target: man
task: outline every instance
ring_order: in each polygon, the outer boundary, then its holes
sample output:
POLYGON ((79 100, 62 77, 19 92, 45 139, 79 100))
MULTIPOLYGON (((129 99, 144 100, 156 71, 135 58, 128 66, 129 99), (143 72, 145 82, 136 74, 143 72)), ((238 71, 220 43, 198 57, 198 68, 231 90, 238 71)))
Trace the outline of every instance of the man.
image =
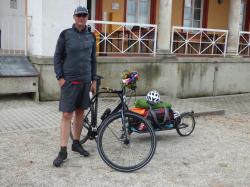
POLYGON ((70 133, 71 123, 74 112, 73 127, 73 131, 72 129, 74 140, 71 149, 75 152, 80 154, 81 156, 88 157, 89 153, 83 148, 79 141, 82 129, 84 110, 88 108, 90 103, 89 92, 90 90, 94 95, 96 91, 96 55, 95 57, 96 49, 96 44, 94 36, 88 29, 86 23, 88 19, 88 10, 84 7, 80 6, 75 9, 73 17, 75 22, 71 28, 62 31, 58 39, 54 56, 54 68, 58 82, 61 88, 61 94, 60 98, 59 109, 62 113, 60 140, 61 147, 58 155, 52 164, 56 167, 60 167, 67 156, 67 146, 70 133))

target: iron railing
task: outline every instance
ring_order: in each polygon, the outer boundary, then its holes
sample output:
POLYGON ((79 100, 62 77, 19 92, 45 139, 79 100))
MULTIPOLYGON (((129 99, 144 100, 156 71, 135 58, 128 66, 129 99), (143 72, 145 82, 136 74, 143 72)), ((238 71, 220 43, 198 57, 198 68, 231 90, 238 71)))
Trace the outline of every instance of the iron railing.
POLYGON ((173 26, 172 30, 171 49, 171 53, 185 55, 220 55, 225 56, 227 47, 228 30, 211 29, 201 28, 181 27, 173 26))
POLYGON ((130 23, 122 22, 100 21, 92 20, 88 20, 87 24, 91 26, 91 31, 95 33, 96 38, 97 42, 97 54, 102 55, 115 54, 122 55, 127 54, 136 55, 147 54, 155 56, 156 54, 157 27, 157 25, 149 24, 130 23))
POLYGON ((237 54, 241 56, 250 56, 250 32, 240 31, 239 35, 238 48, 238 52, 237 54))

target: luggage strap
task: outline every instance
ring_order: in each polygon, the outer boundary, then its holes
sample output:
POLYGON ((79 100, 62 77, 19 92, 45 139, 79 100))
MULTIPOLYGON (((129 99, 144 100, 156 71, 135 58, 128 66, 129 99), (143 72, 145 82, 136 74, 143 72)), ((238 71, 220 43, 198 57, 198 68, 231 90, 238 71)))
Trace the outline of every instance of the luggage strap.
POLYGON ((164 108, 164 118, 161 124, 160 122, 159 122, 156 115, 155 111, 152 109, 151 105, 149 105, 149 110, 150 114, 153 118, 153 119, 157 126, 160 126, 158 127, 163 128, 161 126, 165 124, 169 115, 169 110, 166 108, 164 108))

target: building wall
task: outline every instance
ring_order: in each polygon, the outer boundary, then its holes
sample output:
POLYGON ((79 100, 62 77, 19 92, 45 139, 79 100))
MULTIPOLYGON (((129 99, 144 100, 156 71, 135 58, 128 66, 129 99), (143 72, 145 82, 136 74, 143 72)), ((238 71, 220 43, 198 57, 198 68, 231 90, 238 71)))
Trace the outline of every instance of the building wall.
MULTIPOLYGON (((127 20, 124 20, 124 17, 126 17, 125 6, 125 1, 123 0, 106 0, 104 1, 103 2, 103 7, 102 5, 103 11, 103 16, 102 14, 103 20, 119 22, 123 22, 127 20), (112 3, 118 3, 119 5, 119 9, 112 9, 112 3)), ((160 9, 159 8, 159 0, 157 0, 156 3, 156 10, 160 9)), ((158 20, 158 16, 157 12, 159 11, 156 11, 156 24, 158 20)))
MULTIPOLYGON (((57 39, 61 31, 67 28, 71 27, 74 21, 73 16, 74 9, 79 5, 79 0, 57 0, 53 1, 49 0, 28 0, 28 16, 30 16, 30 22, 29 45, 29 54, 36 56, 53 56, 57 39)), ((86 6, 86 0, 82 0, 80 4, 86 6)))
POLYGON ((183 6, 184 0, 173 0, 172 5, 172 26, 182 26, 183 12, 183 6))
POLYGON ((230 0, 224 0, 222 4, 220 4, 216 1, 218 0, 209 0, 209 2, 208 17, 207 28, 218 29, 226 29, 228 28, 228 24, 229 10, 230 0))
POLYGON ((1 17, 17 16, 24 16, 25 14, 24 10, 25 0, 17 0, 17 9, 14 9, 10 8, 10 0, 1 0, 0 3, 0 17, 3 18, 1 17))
POLYGON ((42 41, 43 43, 42 36, 42 0, 38 0, 34 1, 32 0, 28 0, 28 9, 27 14, 29 17, 29 32, 28 53, 29 55, 33 55, 42 56, 42 41))
MULTIPOLYGON (((43 14, 42 25, 42 35, 43 41, 47 41, 42 44, 42 52, 43 56, 51 56, 51 52, 53 52, 52 55, 54 53, 56 41, 61 31, 66 28, 70 28, 74 22, 73 15, 74 10, 78 4, 78 0, 69 1, 69 0, 59 0, 55 1, 47 0, 43 0, 43 9, 42 16, 43 14), (56 2, 60 1, 60 3, 56 2), (63 14, 62 12, 61 10, 63 10, 63 14)), ((81 5, 87 6, 86 1, 81 1, 81 5)))
MULTIPOLYGON (((105 0, 104 2, 103 0, 102 10, 103 8, 102 17, 103 19, 101 20, 107 21, 122 22, 126 21, 124 19, 125 12, 124 9, 125 4, 123 0, 105 0), (117 7, 118 5, 117 9, 113 9, 112 7, 112 3, 114 3, 117 7)), ((107 29, 107 32, 111 32, 117 29, 120 26, 112 25, 106 25, 109 26, 105 29, 107 29)), ((104 28, 103 26, 103 30, 104 32, 104 28)))
MULTIPOLYGON (((137 95, 145 95, 150 90, 154 89, 158 91, 163 95, 168 95, 173 97, 184 98, 192 97, 211 96, 229 94, 246 93, 250 92, 250 75, 248 71, 250 67, 250 60, 246 58, 201 58, 195 57, 171 59, 167 57, 165 58, 139 58, 137 57, 133 58, 98 57, 97 72, 100 75, 105 76, 102 84, 105 88, 107 86, 111 88, 120 88, 120 76, 121 72, 127 69, 130 70, 136 70, 140 73, 140 78, 137 85, 138 86, 137 95)), ((39 90, 40 100, 58 100, 60 90, 53 69, 53 58, 31 58, 32 61, 36 66, 40 73, 39 84, 39 90)))
POLYGON ((159 17, 159 13, 158 15, 159 10, 158 12, 159 8, 160 0, 156 0, 156 24, 158 23, 159 17))
MULTIPOLYGON (((208 11, 208 15, 207 28, 218 29, 227 29, 228 25, 228 16, 229 6, 230 0, 223 0, 225 1, 221 4, 218 4, 217 0, 209 0, 208 11)), ((173 0, 172 11, 172 26, 182 26, 183 12, 183 10, 184 0, 173 0)))
POLYGON ((0 20, 1 40, 1 48, 11 50, 16 49, 20 50, 24 50, 25 46, 24 44, 25 42, 24 37, 25 39, 25 0, 17 0, 17 7, 16 9, 10 8, 10 0, 1 0, 0 3, 0 20))
POLYGON ((122 0, 107 0, 103 1, 103 20, 119 22, 124 22, 124 14, 127 14, 124 11, 124 1, 122 0), (119 8, 117 9, 112 9, 112 3, 119 5, 119 8))

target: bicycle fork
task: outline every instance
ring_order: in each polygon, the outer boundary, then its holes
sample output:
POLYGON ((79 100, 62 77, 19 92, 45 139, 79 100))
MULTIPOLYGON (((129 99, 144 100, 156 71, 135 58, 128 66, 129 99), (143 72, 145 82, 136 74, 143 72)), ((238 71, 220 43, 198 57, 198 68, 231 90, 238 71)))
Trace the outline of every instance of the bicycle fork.
POLYGON ((122 131, 121 129, 122 133, 120 138, 123 142, 123 144, 128 146, 130 143, 130 139, 129 134, 127 128, 128 130, 128 119, 125 118, 124 112, 122 109, 121 113, 122 119, 122 131))

